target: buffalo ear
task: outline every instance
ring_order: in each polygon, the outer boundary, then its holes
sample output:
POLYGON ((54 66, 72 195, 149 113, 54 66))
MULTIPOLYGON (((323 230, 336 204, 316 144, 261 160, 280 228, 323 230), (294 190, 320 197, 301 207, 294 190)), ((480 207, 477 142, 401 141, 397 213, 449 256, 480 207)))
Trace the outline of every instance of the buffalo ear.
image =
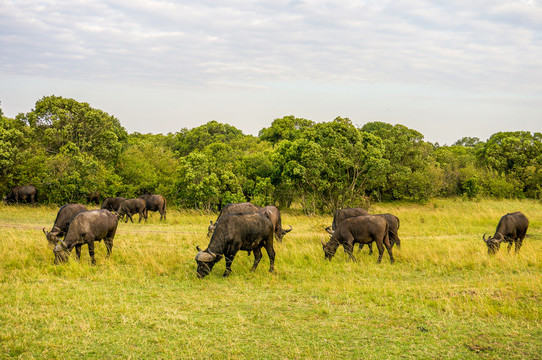
POLYGON ((210 222, 210 225, 213 225, 212 219, 210 222))

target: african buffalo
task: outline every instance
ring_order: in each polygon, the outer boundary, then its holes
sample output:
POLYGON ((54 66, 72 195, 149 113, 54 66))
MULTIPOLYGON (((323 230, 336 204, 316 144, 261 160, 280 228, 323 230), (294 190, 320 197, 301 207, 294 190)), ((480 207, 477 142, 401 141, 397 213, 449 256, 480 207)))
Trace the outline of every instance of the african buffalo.
POLYGON ((70 221, 73 217, 75 215, 83 211, 87 211, 87 209, 84 205, 78 204, 66 204, 60 208, 57 214, 54 224, 53 228, 47 233, 43 227, 43 231, 49 243, 54 247, 67 232, 69 225, 70 221))
POLYGON ((35 204, 37 202, 37 198, 38 194, 37 190, 34 186, 30 185, 24 186, 17 186, 12 189, 8 195, 3 198, 4 202, 7 203, 12 202, 19 203, 19 201, 24 202, 35 204))
POLYGON ((273 272, 274 268, 275 252, 273 246, 274 229, 273 224, 270 219, 259 213, 253 214, 232 214, 222 217, 218 223, 207 248, 202 251, 197 246, 198 253, 195 258, 197 265, 197 275, 202 278, 209 274, 215 264, 223 257, 225 257, 226 263, 226 269, 223 275, 225 277, 231 273, 231 265, 236 255, 239 250, 249 251, 253 251, 255 258, 252 271, 256 269, 262 257, 261 247, 265 247, 270 259, 270 267, 269 272, 273 272))
POLYGON ((149 217, 148 216, 148 211, 158 211, 160 214, 160 220, 166 220, 166 200, 164 196, 158 195, 144 194, 139 197, 146 202, 145 214, 145 218, 149 217))
POLYGON ((330 232, 330 226, 325 229, 331 234, 335 231, 337 227, 343 220, 348 218, 366 215, 370 215, 367 211, 362 208, 347 208, 343 209, 340 209, 336 211, 335 211, 333 220, 330 232))
POLYGON ((78 260, 80 259, 82 245, 87 243, 92 265, 96 263, 94 255, 94 242, 99 241, 103 239, 107 250, 107 258, 111 253, 113 245, 113 241, 118 223, 117 217, 107 210, 103 209, 80 212, 75 215, 71 221, 65 239, 58 242, 53 250, 55 257, 55 263, 66 262, 71 251, 75 247, 78 260))
POLYGON ((334 256, 339 245, 343 246, 350 259, 356 261, 352 251, 355 243, 363 243, 367 244, 375 241, 379 251, 378 263, 380 263, 384 252, 384 247, 386 248, 390 257, 390 262, 393 264, 394 260, 388 234, 389 230, 389 226, 387 222, 383 217, 377 216, 360 216, 345 219, 338 225, 336 230, 327 244, 322 241, 323 249, 325 254, 325 258, 329 260, 334 256))
POLYGON ((225 216, 233 213, 246 214, 250 214, 258 212, 261 208, 249 202, 245 202, 243 203, 231 203, 226 205, 221 211, 217 219, 214 224, 211 220, 208 228, 208 232, 207 237, 211 237, 220 219, 225 216))
POLYGON ((292 230, 292 226, 290 224, 290 229, 284 230, 281 225, 281 217, 280 212, 277 207, 269 205, 261 208, 258 212, 266 216, 270 219, 274 226, 274 230, 276 239, 280 242, 282 242, 283 237, 292 230))
POLYGON ((124 216, 126 216, 125 222, 127 223, 128 219, 133 223, 132 215, 139 214, 139 223, 143 217, 145 220, 147 220, 145 216, 146 202, 140 198, 134 199, 127 199, 121 202, 117 211, 117 216, 120 220, 124 216))
POLYGON ((486 239, 486 234, 483 235, 483 239, 486 243, 488 248, 488 254, 494 254, 499 251, 501 242, 508 242, 508 253, 512 246, 513 242, 515 246, 515 253, 518 253, 522 245, 523 239, 525 238, 529 223, 527 218, 522 212, 514 212, 502 216, 497 226, 494 236, 486 239))
MULTIPOLYGON (((398 235, 398 231, 400 224, 399 218, 394 215, 389 213, 383 214, 375 214, 375 216, 380 216, 384 218, 388 222, 389 228, 388 236, 389 236, 390 243, 392 247, 396 244, 399 249, 401 248, 401 244, 398 235)), ((372 247, 372 243, 368 244, 369 249, 369 254, 373 254, 372 247)), ((359 252, 363 248, 364 244, 359 244, 359 252)))
POLYGON ((103 202, 102 201, 101 209, 105 209, 110 211, 112 212, 116 212, 119 208, 119 207, 122 202, 122 201, 127 200, 123 197, 107 197, 109 198, 105 198, 103 202))
MULTIPOLYGON (((334 217, 331 229, 328 226, 325 230, 332 235, 336 227, 341 221, 347 218, 358 216, 369 215, 368 212, 361 208, 348 208, 344 209, 336 210, 334 217)), ((395 242, 400 250, 400 240, 398 236, 398 231, 400 224, 399 218, 394 215, 389 213, 383 214, 376 214, 376 216, 380 216, 384 218, 388 223, 389 227, 389 238, 392 248, 395 242)), ((373 253, 372 242, 368 244, 370 256, 373 253)), ((361 250, 365 244, 361 243, 359 245, 359 250, 361 250)))

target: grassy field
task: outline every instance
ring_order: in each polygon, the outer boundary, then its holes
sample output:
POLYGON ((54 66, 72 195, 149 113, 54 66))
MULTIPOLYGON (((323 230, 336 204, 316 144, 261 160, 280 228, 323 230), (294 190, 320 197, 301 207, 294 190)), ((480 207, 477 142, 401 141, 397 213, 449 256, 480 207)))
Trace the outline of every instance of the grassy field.
POLYGON ((118 358, 337 359, 540 359, 542 355, 542 203, 538 201, 487 201, 435 200, 425 204, 375 204, 371 213, 391 212, 401 218, 402 250, 394 249, 396 263, 391 265, 386 252, 382 264, 376 264, 377 254, 369 256, 366 248, 356 254, 358 262, 349 262, 341 248, 331 262, 325 261, 320 241, 329 239, 323 228, 331 224, 331 216, 304 216, 294 211, 283 213, 283 224, 291 224, 295 229, 276 245, 276 274, 267 273, 269 263, 266 252, 256 272, 249 272, 254 257, 239 252, 232 266, 233 272, 229 278, 221 278, 225 265, 223 259, 204 280, 196 278, 195 246, 206 247, 206 227, 217 215, 192 211, 169 210, 167 223, 160 223, 156 212, 146 224, 119 224, 111 258, 105 259, 105 246, 98 242, 96 254, 97 266, 90 266, 87 246, 83 247, 82 261, 56 266, 41 227, 51 229, 58 207, 0 206, 0 359, 27 358, 91 359, 118 358), (524 212, 530 220, 528 235, 519 255, 508 254, 504 245, 496 256, 488 257, 482 233, 493 233, 502 214, 519 210, 524 212))

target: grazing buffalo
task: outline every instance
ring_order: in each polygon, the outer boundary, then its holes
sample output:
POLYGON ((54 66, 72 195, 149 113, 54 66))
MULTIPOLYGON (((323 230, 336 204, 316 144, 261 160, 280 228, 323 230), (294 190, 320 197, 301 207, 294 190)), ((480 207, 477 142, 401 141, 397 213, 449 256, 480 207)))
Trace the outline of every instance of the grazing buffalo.
POLYGON ((61 240, 59 239, 66 235, 70 222, 74 215, 78 214, 80 212, 88 210, 84 205, 78 204, 66 204, 60 208, 57 214, 52 231, 46 232, 44 227, 43 230, 49 243, 54 246, 61 240))
POLYGON ((323 249, 325 254, 325 258, 329 260, 334 256, 339 245, 342 245, 351 260, 356 260, 352 252, 355 243, 369 243, 376 242, 379 253, 378 263, 380 263, 384 252, 384 247, 386 248, 390 257, 390 262, 393 264, 394 260, 388 234, 389 230, 389 226, 387 222, 383 217, 377 216, 359 216, 345 219, 338 225, 336 230, 327 244, 322 241, 323 249))
POLYGON ((211 237, 220 219, 225 216, 233 213, 244 214, 250 214, 258 212, 260 209, 259 207, 249 202, 242 203, 231 203, 226 205, 221 211, 217 219, 214 224, 211 220, 208 228, 208 232, 207 237, 211 237))
POLYGON ((24 202, 35 204, 37 202, 37 198, 38 194, 37 190, 34 186, 30 185, 24 186, 17 186, 12 189, 8 195, 3 198, 4 202, 7 203, 12 202, 19 203, 19 201, 24 202))
POLYGON ((202 251, 197 246, 198 252, 195 258, 197 265, 197 275, 202 278, 209 274, 215 264, 223 257, 225 257, 226 263, 226 269, 223 275, 225 277, 231 273, 231 265, 236 255, 239 250, 249 251, 253 251, 255 258, 252 271, 256 269, 262 257, 261 247, 265 248, 270 259, 270 267, 269 272, 273 272, 274 268, 275 252, 273 246, 274 229, 273 224, 269 218, 258 213, 253 214, 233 214, 227 215, 220 219, 206 249, 202 251))
POLYGON ((71 221, 65 239, 58 242, 53 250, 55 257, 55 263, 66 262, 71 251, 75 247, 78 260, 80 259, 81 253, 81 246, 87 243, 92 265, 96 263, 94 255, 94 242, 99 241, 103 239, 107 250, 107 258, 111 253, 113 245, 113 241, 118 223, 117 217, 107 210, 101 209, 81 212, 75 215, 71 221))
POLYGON ((283 229, 281 223, 281 217, 280 212, 277 207, 273 206, 266 206, 261 208, 258 212, 266 216, 270 219, 274 226, 274 230, 276 239, 280 242, 282 242, 283 237, 292 230, 292 226, 290 225, 290 229, 286 230, 283 229))
POLYGON ((119 208, 120 204, 125 200, 127 200, 123 197, 108 197, 107 199, 106 197, 102 203, 101 208, 112 212, 116 212, 119 208))
POLYGON ((133 223, 132 215, 139 214, 139 222, 141 222, 142 218, 146 220, 145 214, 146 204, 145 200, 139 198, 134 199, 127 199, 121 202, 117 211, 117 216, 120 220, 124 216, 126 217, 125 222, 129 220, 133 223))
POLYGON ((486 243, 488 248, 488 254, 494 254, 499 251, 501 242, 508 242, 508 253, 510 250, 514 242, 515 248, 515 253, 518 253, 522 245, 523 239, 525 238, 529 223, 527 218, 522 212, 515 212, 504 215, 500 220, 497 226, 494 236, 486 239, 486 234, 483 235, 483 239, 486 243))
MULTIPOLYGON (((389 226, 389 230, 388 234, 390 243, 392 247, 396 244, 399 249, 401 248, 401 244, 398 235, 398 231, 400 224, 399 218, 394 215, 389 213, 383 214, 375 214, 375 216, 381 216, 387 221, 389 226)), ((367 244, 369 248, 369 254, 373 254, 372 247, 372 242, 371 244, 367 244)), ((364 244, 359 244, 359 252, 363 248, 364 244)))
POLYGON ((330 232, 330 226, 325 229, 331 234, 335 231, 338 226, 343 220, 348 218, 360 216, 369 215, 367 211, 362 208, 347 208, 343 209, 340 209, 335 212, 330 232))
POLYGON ((148 211, 158 211, 160 214, 160 220, 166 220, 166 200, 164 196, 158 195, 144 194, 139 197, 146 202, 145 214, 145 218, 149 217, 148 216, 148 211))

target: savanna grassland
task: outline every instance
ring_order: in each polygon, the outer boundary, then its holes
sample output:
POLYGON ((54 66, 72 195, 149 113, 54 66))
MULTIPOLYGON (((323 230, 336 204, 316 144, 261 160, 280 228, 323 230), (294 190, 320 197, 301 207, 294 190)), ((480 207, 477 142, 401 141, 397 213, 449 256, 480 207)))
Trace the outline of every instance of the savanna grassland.
POLYGON ((542 202, 532 200, 474 201, 434 200, 424 204, 374 204, 371 213, 391 212, 401 218, 402 249, 393 248, 397 263, 391 265, 386 252, 382 264, 376 264, 377 253, 369 256, 366 248, 356 254, 357 262, 349 262, 341 248, 331 262, 325 261, 320 241, 329 239, 324 230, 332 221, 332 216, 307 216, 295 211, 283 212, 283 225, 291 224, 294 229, 276 246, 276 274, 267 273, 269 263, 266 252, 256 272, 250 272, 253 257, 240 252, 233 263, 231 277, 223 278, 224 260, 217 264, 210 275, 202 280, 196 278, 195 245, 207 246, 206 227, 217 214, 169 209, 167 222, 160 223, 158 213, 153 213, 147 223, 119 223, 111 258, 106 260, 103 242, 96 245, 97 266, 89 266, 88 248, 84 245, 80 264, 72 259, 65 265, 53 265, 53 253, 40 229, 51 229, 58 207, 0 206, 0 358, 56 358, 65 359, 144 358, 355 359, 407 358, 412 359, 540 359, 542 352, 542 202), (507 252, 504 245, 496 256, 490 257, 481 238, 484 233, 493 233, 502 214, 518 210, 524 212, 530 221, 529 231, 519 255, 507 252))

